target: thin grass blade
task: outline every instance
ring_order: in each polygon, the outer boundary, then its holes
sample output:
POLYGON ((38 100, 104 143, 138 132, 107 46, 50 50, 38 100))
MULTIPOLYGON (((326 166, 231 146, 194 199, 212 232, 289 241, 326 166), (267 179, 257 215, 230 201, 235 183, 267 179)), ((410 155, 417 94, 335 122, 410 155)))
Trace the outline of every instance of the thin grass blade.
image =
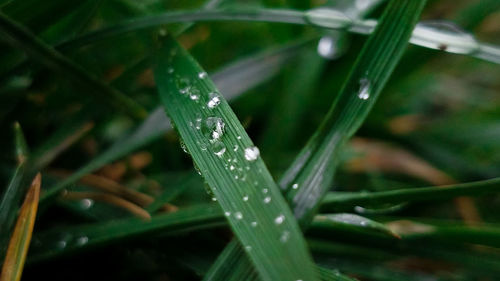
POLYGON ((124 111, 134 117, 142 120, 147 114, 145 109, 124 94, 108 86, 101 81, 90 75, 82 68, 40 40, 28 30, 3 14, 0 14, 0 32, 3 36, 13 47, 22 49, 35 59, 46 66, 50 69, 57 71, 63 75, 69 80, 86 90, 87 93, 95 95, 99 100, 103 99, 118 110, 124 111))
POLYGON ((322 202, 321 210, 330 212, 339 211, 352 211, 357 206, 382 206, 385 204, 395 204, 409 202, 417 202, 439 200, 446 200, 462 196, 479 196, 487 194, 500 192, 500 178, 445 186, 437 186, 394 190, 369 193, 363 192, 352 193, 342 192, 328 193, 322 202))
POLYGON ((22 185, 27 173, 27 158, 29 153, 20 124, 16 122, 14 125, 15 145, 15 152, 17 160, 17 166, 11 179, 1 198, 0 205, 0 229, 3 229, 0 233, 0 254, 3 254, 7 246, 9 239, 9 234, 11 229, 14 224, 18 209, 26 189, 22 185))
POLYGON ((6 256, 4 261, 0 278, 1 281, 19 281, 21 277, 29 246, 36 217, 41 181, 41 175, 39 173, 33 180, 20 211, 16 225, 10 241, 6 256))
MULTIPOLYGON (((76 48, 128 32, 171 23, 206 21, 236 21, 282 23, 302 25, 312 25, 322 28, 342 30, 346 29, 350 32, 362 34, 369 34, 373 32, 378 23, 373 20, 359 20, 353 19, 347 14, 340 10, 320 7, 307 11, 302 11, 287 9, 244 8, 232 8, 208 10, 182 11, 171 11, 158 15, 141 17, 118 23, 114 25, 90 32, 72 40, 63 43, 57 47, 62 50, 76 48)), ((500 63, 500 48, 496 46, 489 46, 478 41, 471 35, 462 31, 451 33, 445 29, 430 25, 424 22, 417 27, 410 42, 416 45, 432 49, 445 51, 451 53, 464 54, 495 63, 500 63)))

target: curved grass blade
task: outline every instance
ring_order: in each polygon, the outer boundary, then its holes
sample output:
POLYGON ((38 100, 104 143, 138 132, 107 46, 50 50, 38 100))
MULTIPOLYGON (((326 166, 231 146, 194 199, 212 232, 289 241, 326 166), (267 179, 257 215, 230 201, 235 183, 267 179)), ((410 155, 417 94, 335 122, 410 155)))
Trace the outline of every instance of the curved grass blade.
POLYGON ((336 167, 337 156, 344 143, 356 132, 370 111, 406 48, 408 40, 426 2, 417 0, 397 1, 392 0, 388 5, 377 28, 365 44, 347 80, 320 127, 287 171, 280 182, 280 186, 286 190, 288 200, 293 207, 295 216, 306 224, 318 207, 318 203, 323 197, 331 185, 336 167))
POLYGON ((14 125, 15 145, 15 152, 17 160, 17 166, 11 179, 1 198, 0 205, 0 229, 3 231, 0 231, 0 254, 3 254, 7 246, 10 231, 14 223, 21 200, 25 193, 25 189, 22 185, 27 173, 27 166, 28 148, 20 125, 16 122, 14 125))
MULTIPOLYGON (((311 25, 323 28, 334 29, 346 29, 350 32, 362 34, 369 34, 373 32, 378 23, 373 20, 353 20, 342 11, 329 8, 318 8, 308 11, 302 11, 282 9, 236 9, 224 9, 185 11, 172 11, 158 15, 141 17, 121 22, 89 33, 63 43, 56 48, 63 50, 72 49, 117 35, 133 31, 171 23, 202 21, 237 21, 282 23, 304 25, 311 25)), ((500 63, 500 48, 481 43, 468 33, 461 31, 451 32, 444 27, 448 23, 442 22, 436 24, 423 22, 417 26, 410 42, 416 45, 432 49, 445 51, 451 53, 464 54, 495 63, 500 63)))
POLYGON ((99 80, 89 74, 82 68, 40 40, 29 31, 6 16, 0 13, 0 31, 11 45, 17 48, 21 48, 34 58, 49 68, 58 72, 72 82, 86 90, 87 93, 95 95, 99 100, 103 99, 116 108, 116 109, 124 111, 134 117, 142 120, 147 114, 146 110, 124 94, 108 86, 99 80))
MULTIPOLYGON (((256 86, 277 73, 283 65, 296 55, 304 45, 303 40, 299 42, 285 45, 252 57, 245 58, 236 62, 232 63, 211 75, 215 84, 220 87, 221 91, 227 99, 231 99, 256 86), (239 75, 234 75, 236 69, 239 71, 239 75), (248 77, 254 77, 249 80, 248 77), (240 85, 236 87, 233 85, 240 85)), ((120 158, 146 145, 159 138, 171 128, 168 118, 166 116, 163 108, 159 107, 152 112, 135 131, 114 144, 107 150, 103 152, 96 158, 79 169, 73 174, 56 185, 47 189, 42 195, 40 201, 43 203, 48 199, 56 195, 62 190, 80 179, 84 175, 91 173, 107 164, 120 158)))
POLYGON ((361 192, 352 193, 346 192, 342 192, 328 193, 322 202, 321 207, 321 211, 351 211, 357 206, 374 206, 388 204, 394 204, 408 202, 415 202, 452 199, 453 198, 463 196, 479 196, 490 193, 500 192, 500 178, 486 180, 445 186, 414 188, 375 192, 371 193, 361 192))
POLYGON ((209 205, 200 205, 192 207, 186 208, 173 213, 159 215, 152 217, 151 221, 142 221, 138 219, 126 219, 80 226, 70 227, 56 228, 34 235, 32 250, 28 262, 34 262, 83 250, 134 238, 141 236, 148 236, 157 234, 166 235, 183 231, 207 228, 225 224, 224 218, 220 210, 217 206, 209 205))
MULTIPOLYGON (((363 122, 407 46, 408 40, 424 6, 426 1, 414 0, 401 1, 393 0, 388 5, 376 29, 365 44, 350 74, 339 95, 319 128, 283 176, 279 184, 281 188, 285 190, 287 199, 302 227, 307 227, 319 207, 319 203, 327 192, 331 185, 336 167, 337 156, 342 146, 355 132, 363 122)), ((242 256, 239 260, 246 258, 242 256)))
POLYGON ((315 216, 313 222, 316 229, 327 229, 333 227, 336 229, 339 228, 349 228, 353 230, 357 230, 361 232, 366 231, 372 231, 381 233, 388 236, 397 238, 401 238, 398 234, 383 224, 364 217, 358 215, 345 213, 339 214, 328 214, 315 216))
POLYGON ((155 69, 155 80, 158 86, 160 97, 195 163, 223 210, 228 214, 227 218, 235 234, 246 249, 249 256, 263 280, 316 280, 312 267, 313 263, 308 252, 301 233, 287 205, 252 142, 227 103, 220 95, 212 82, 193 58, 173 40, 168 40, 161 49, 157 59, 158 65, 155 69))
POLYGON ((0 276, 0 281, 18 281, 20 280, 30 243, 35 220, 37 211, 41 180, 41 175, 39 173, 33 180, 20 211, 19 216, 14 231, 12 235, 2 268, 2 272, 0 276))

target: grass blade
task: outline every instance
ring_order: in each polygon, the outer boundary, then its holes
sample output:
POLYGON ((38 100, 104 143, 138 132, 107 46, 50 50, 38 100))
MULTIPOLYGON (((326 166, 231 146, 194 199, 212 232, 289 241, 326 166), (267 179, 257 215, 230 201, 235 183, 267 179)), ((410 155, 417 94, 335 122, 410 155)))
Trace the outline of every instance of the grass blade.
MULTIPOLYGON (((352 33, 368 34, 372 33, 378 23, 371 20, 353 20, 342 11, 328 8, 320 8, 307 11, 302 11, 282 9, 248 9, 224 9, 185 11, 173 11, 164 13, 160 15, 142 17, 129 20, 85 34, 78 38, 63 43, 57 47, 62 50, 75 48, 124 33, 171 23, 202 21, 238 21, 282 23, 304 25, 312 25, 323 28, 334 29, 347 29, 352 33)), ((445 51, 451 53, 464 54, 495 63, 500 63, 500 52, 498 47, 480 43, 470 35, 464 32, 453 33, 421 23, 416 29, 410 42, 416 45, 432 49, 445 51)))
MULTIPOLYGON (((256 86, 277 73, 279 69, 293 57, 304 44, 300 42, 279 47, 256 56, 242 59, 228 65, 212 75, 214 82, 228 100, 236 97, 245 91, 256 86), (239 71, 239 75, 234 75, 236 69, 239 71), (248 76, 254 77, 249 82, 248 76), (264 73, 270 76, 261 75, 264 73)), ((90 162, 85 165, 63 181, 54 186, 47 189, 42 195, 40 201, 44 202, 48 199, 58 194, 63 189, 79 180, 84 175, 91 173, 107 164, 120 158, 150 143, 154 140, 158 139, 171 128, 168 118, 166 116, 163 108, 159 107, 152 112, 142 124, 129 135, 117 142, 90 162)))
POLYGON ((34 243, 30 257, 29 262, 34 262, 83 250, 131 239, 140 236, 145 236, 157 234, 165 235, 182 231, 206 228, 221 225, 225 223, 220 210, 217 206, 202 205, 186 208, 173 213, 164 214, 152 217, 151 221, 142 221, 138 219, 126 219, 80 226, 70 227, 65 227, 61 229, 54 228, 45 232, 35 235, 34 240, 38 243, 34 243))
POLYGON ((11 238, 7 252, 2 269, 2 272, 0 278, 1 281, 19 281, 23 270, 24 264, 30 243, 36 215, 40 190, 41 180, 41 175, 37 174, 32 183, 29 189, 19 214, 18 220, 11 238))
POLYGON ((319 202, 331 185, 336 166, 338 153, 342 146, 358 129, 370 111, 407 46, 408 40, 426 1, 408 0, 410 1, 391 1, 385 10, 381 20, 375 31, 369 38, 357 59, 346 82, 320 127, 285 174, 279 185, 286 190, 288 200, 292 205, 296 217, 307 223, 307 217, 311 217, 315 212, 319 202))
POLYGON ((15 145, 15 152, 18 163, 15 171, 6 189, 2 196, 0 203, 0 229, 3 229, 0 233, 0 253, 3 253, 7 246, 10 231, 14 223, 21 200, 25 193, 26 188, 23 188, 22 184, 27 173, 27 164, 28 150, 24 136, 19 123, 14 123, 15 145))
POLYGON ((500 190, 500 177, 488 180, 472 182, 445 186, 414 188, 366 193, 362 192, 354 193, 342 192, 328 193, 322 202, 321 211, 352 211, 355 206, 374 206, 388 204, 394 204, 408 202, 415 202, 439 200, 445 200, 461 196, 480 196, 485 194, 499 192, 500 190))
POLYGON ((0 14, 0 31, 13 47, 22 49, 35 59, 49 68, 59 72, 72 82, 86 90, 90 94, 94 94, 99 100, 103 98, 118 110, 122 110, 134 117, 142 120, 147 114, 146 110, 122 93, 108 86, 99 80, 93 77, 79 66, 41 41, 29 31, 3 14, 0 14))
MULTIPOLYGON (((293 210, 295 216, 304 228, 308 225, 319 207, 319 203, 330 187, 336 167, 338 153, 343 145, 355 132, 363 122, 402 55, 426 1, 413 0, 405 1, 392 0, 386 8, 376 29, 365 44, 350 74, 339 95, 319 128, 284 175, 280 181, 280 187, 285 190, 287 199, 293 210)), ((246 258, 242 256, 240 260, 246 258)))
POLYGON ((315 227, 318 229, 329 228, 333 227, 338 228, 350 228, 354 230, 358 230, 361 232, 372 231, 381 233, 388 236, 392 237, 401 238, 398 234, 383 224, 364 217, 353 214, 343 213, 338 214, 333 214, 319 215, 314 218, 315 227))
POLYGON ((300 231, 277 187, 250 139, 227 103, 217 92, 214 84, 207 78, 206 74, 188 54, 174 40, 169 40, 162 48, 158 58, 158 65, 155 69, 155 77, 162 101, 166 108, 195 163, 223 209, 228 214, 227 218, 236 236, 247 249, 247 253, 264 280, 316 280, 311 260, 300 231))

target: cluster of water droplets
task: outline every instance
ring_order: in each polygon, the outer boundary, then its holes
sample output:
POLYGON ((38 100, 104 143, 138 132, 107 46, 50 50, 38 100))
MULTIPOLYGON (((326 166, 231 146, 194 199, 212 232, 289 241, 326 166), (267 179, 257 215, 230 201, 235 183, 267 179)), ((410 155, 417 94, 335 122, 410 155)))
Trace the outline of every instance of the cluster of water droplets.
POLYGON ((55 248, 62 250, 66 249, 68 247, 81 247, 85 245, 89 242, 89 237, 83 234, 81 234, 75 235, 67 233, 63 233, 65 234, 61 234, 60 238, 55 243, 55 248))
MULTIPOLYGON (((452 53, 463 54, 468 54, 481 59, 496 63, 500 63, 500 48, 495 46, 481 43, 471 34, 465 31, 459 26, 452 22, 444 20, 433 20, 429 21, 423 21, 417 24, 409 41, 413 44, 433 49, 441 50, 452 53)), ((311 24, 325 28, 338 29, 347 29, 353 33, 367 34, 372 33, 377 24, 377 20, 369 19, 363 20, 358 17, 360 12, 371 6, 373 1, 367 0, 356 0, 352 9, 342 10, 329 7, 322 7, 311 9, 305 13, 305 20, 311 24)), ((333 54, 334 46, 331 38, 324 36, 318 45, 318 53, 327 58, 333 54)))

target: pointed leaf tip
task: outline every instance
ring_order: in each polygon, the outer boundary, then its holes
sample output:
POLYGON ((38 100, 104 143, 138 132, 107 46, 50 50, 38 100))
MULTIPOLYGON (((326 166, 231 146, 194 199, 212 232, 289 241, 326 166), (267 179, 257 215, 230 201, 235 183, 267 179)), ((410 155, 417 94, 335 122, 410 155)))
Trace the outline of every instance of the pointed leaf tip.
POLYGON ((0 276, 0 281, 19 281, 21 277, 29 246, 31 239, 38 206, 41 181, 41 176, 39 172, 33 180, 27 193, 23 204, 11 238, 9 244, 0 276))

